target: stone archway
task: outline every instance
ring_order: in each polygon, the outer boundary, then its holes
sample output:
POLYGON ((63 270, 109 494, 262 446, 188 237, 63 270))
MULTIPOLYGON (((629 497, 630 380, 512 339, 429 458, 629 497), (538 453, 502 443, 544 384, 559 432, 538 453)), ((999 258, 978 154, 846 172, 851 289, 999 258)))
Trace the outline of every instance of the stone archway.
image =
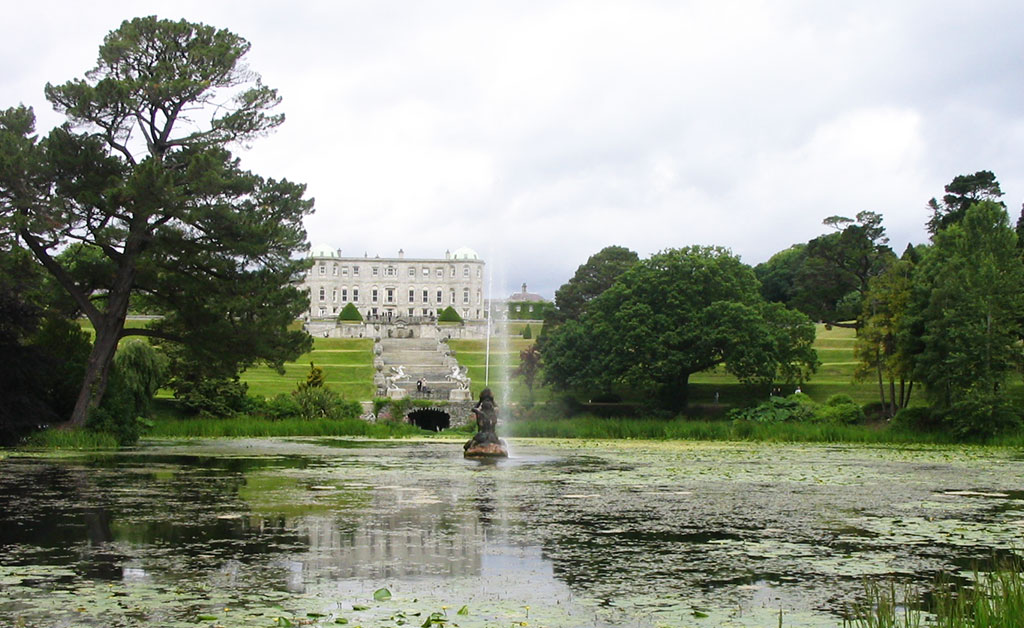
POLYGON ((416 409, 408 413, 407 418, 410 423, 425 430, 437 432, 451 427, 451 418, 449 414, 443 410, 436 408, 422 408, 416 409))

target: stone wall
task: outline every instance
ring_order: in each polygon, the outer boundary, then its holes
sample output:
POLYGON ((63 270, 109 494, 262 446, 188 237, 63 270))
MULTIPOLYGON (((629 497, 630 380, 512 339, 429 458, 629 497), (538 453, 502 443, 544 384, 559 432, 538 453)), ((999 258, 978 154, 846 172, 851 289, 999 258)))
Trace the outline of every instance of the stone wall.
POLYGON ((487 334, 487 321, 469 321, 458 324, 440 324, 430 321, 406 321, 399 319, 390 321, 378 321, 358 323, 339 323, 332 321, 312 321, 305 324, 306 331, 315 337, 346 338, 420 338, 485 339, 487 334))
MULTIPOLYGON (((408 408, 404 413, 402 418, 403 422, 409 422, 408 415, 415 411, 428 409, 444 412, 450 416, 450 428, 460 427, 476 421, 472 411, 475 401, 453 402, 440 401, 427 405, 419 405, 408 408)), ((368 404, 363 406, 367 411, 365 418, 371 421, 392 419, 388 413, 389 407, 383 408, 380 415, 372 416, 372 401, 368 404)))

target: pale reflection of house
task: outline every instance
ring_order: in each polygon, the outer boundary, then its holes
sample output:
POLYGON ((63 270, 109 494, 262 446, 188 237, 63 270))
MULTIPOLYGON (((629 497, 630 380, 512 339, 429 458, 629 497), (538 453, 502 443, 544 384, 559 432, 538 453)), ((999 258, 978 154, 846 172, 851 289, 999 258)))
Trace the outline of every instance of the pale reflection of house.
POLYGON ((485 530, 476 511, 463 511, 433 497, 418 488, 394 488, 384 504, 375 504, 365 516, 354 522, 345 514, 304 516, 289 522, 288 527, 298 536, 308 540, 308 551, 292 556, 290 562, 302 563, 303 575, 295 574, 295 565, 289 565, 289 588, 301 589, 302 578, 379 580, 425 576, 457 577, 478 575, 481 569, 485 530))

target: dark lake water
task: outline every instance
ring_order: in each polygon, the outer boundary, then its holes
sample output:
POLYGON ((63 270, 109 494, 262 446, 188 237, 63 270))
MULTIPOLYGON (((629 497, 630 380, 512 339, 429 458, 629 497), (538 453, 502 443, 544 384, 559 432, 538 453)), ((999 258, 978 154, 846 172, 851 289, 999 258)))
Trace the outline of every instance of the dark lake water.
POLYGON ((133 626, 422 625, 432 615, 458 626, 776 626, 781 609, 784 626, 835 626, 864 593, 865 581, 912 583, 925 592, 941 572, 960 577, 993 564, 1022 546, 1024 526, 1024 458, 1010 450, 553 441, 515 441, 511 460, 490 464, 462 460, 460 443, 443 441, 355 441, 339 439, 280 439, 150 443, 133 451, 54 458, 9 452, 0 461, 0 626, 133 626))

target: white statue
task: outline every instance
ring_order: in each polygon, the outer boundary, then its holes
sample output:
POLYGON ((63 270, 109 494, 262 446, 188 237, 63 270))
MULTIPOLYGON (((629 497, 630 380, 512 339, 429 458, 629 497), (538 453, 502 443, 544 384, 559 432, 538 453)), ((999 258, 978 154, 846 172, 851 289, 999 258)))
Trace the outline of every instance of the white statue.
POLYGON ((468 390, 470 387, 470 379, 467 375, 468 367, 460 367, 458 364, 451 366, 451 373, 445 377, 448 380, 457 384, 459 390, 468 390))
POLYGON ((403 364, 396 367, 391 367, 392 375, 385 378, 386 388, 389 391, 399 390, 398 382, 409 379, 409 375, 405 373, 403 364))

